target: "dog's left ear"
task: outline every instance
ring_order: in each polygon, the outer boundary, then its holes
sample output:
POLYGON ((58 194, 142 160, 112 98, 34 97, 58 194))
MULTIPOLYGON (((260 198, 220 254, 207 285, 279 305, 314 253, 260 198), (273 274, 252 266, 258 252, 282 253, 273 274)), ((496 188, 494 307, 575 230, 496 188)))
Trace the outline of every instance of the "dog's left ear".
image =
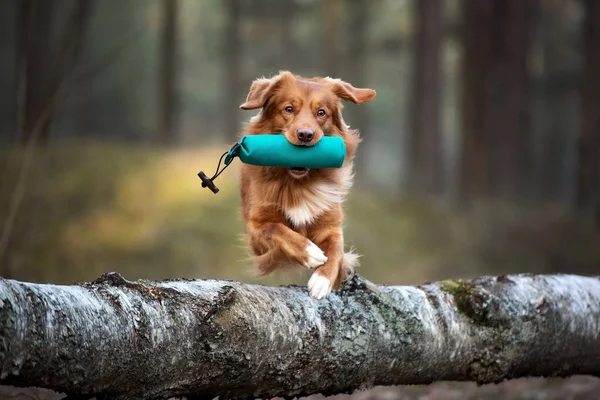
POLYGON ((288 79, 292 77, 292 74, 287 71, 281 71, 279 75, 270 79, 264 78, 256 79, 252 84, 245 103, 241 104, 240 107, 243 110, 250 110, 260 108, 262 108, 267 100, 279 86, 284 79, 288 79))
POLYGON ((331 80, 333 83, 333 90, 336 95, 341 98, 356 104, 360 104, 372 101, 376 96, 376 91, 372 89, 364 88, 357 88, 349 83, 339 80, 331 80))

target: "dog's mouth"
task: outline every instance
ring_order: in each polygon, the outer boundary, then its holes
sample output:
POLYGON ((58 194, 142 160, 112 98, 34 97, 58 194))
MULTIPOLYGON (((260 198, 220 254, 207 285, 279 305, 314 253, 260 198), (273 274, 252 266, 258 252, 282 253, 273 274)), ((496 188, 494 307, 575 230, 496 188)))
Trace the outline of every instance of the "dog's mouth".
POLYGON ((309 173, 309 169, 308 168, 298 167, 290 167, 292 168, 288 168, 288 170, 293 177, 297 178, 301 178, 305 176, 309 173))

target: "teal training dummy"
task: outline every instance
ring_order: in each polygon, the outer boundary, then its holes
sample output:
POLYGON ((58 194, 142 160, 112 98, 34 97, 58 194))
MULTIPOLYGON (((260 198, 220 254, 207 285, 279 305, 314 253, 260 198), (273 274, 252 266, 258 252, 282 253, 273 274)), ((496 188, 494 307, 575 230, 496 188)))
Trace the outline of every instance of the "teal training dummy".
POLYGON ((201 171, 197 174, 202 181, 202 187, 208 187, 214 194, 220 190, 212 183, 228 165, 232 162, 235 157, 239 157, 242 162, 246 164, 261 166, 311 168, 342 168, 346 153, 345 143, 341 137, 325 136, 313 146, 297 146, 291 143, 281 134, 246 135, 228 151, 221 156, 215 175, 211 179, 201 171), (223 170, 218 171, 223 157, 225 157, 223 170))

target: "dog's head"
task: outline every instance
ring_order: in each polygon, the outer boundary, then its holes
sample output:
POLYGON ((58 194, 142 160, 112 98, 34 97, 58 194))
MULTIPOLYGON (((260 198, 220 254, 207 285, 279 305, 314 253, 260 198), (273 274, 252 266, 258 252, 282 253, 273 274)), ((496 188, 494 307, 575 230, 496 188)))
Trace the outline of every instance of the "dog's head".
MULTIPOLYGON (((350 84, 339 79, 325 78, 302 78, 287 71, 283 71, 271 79, 263 78, 255 80, 252 84, 246 100, 240 107, 242 110, 262 109, 259 115, 253 119, 254 126, 253 130, 257 133, 282 133, 291 144, 305 146, 311 146, 319 142, 323 136, 341 136, 346 143, 348 156, 353 157, 360 139, 355 131, 349 131, 342 117, 342 99, 357 104, 368 102, 375 98, 376 93, 373 89, 356 88, 350 84)), ((302 178, 308 174, 308 170, 303 168, 289 169, 291 175, 296 178, 302 178)))

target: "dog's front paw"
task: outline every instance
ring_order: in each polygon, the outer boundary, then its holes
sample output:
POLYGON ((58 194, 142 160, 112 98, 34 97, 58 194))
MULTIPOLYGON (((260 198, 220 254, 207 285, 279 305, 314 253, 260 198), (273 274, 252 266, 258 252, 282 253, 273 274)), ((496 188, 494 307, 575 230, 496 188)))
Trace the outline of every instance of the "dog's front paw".
POLYGON ((307 287, 310 295, 315 299, 320 300, 324 298, 331 292, 332 288, 332 284, 331 280, 322 275, 318 271, 314 271, 312 275, 308 282, 307 287))
POLYGON ((320 248, 310 240, 309 243, 305 248, 306 258, 303 263, 306 267, 310 269, 314 269, 322 265, 327 262, 328 258, 320 248))

